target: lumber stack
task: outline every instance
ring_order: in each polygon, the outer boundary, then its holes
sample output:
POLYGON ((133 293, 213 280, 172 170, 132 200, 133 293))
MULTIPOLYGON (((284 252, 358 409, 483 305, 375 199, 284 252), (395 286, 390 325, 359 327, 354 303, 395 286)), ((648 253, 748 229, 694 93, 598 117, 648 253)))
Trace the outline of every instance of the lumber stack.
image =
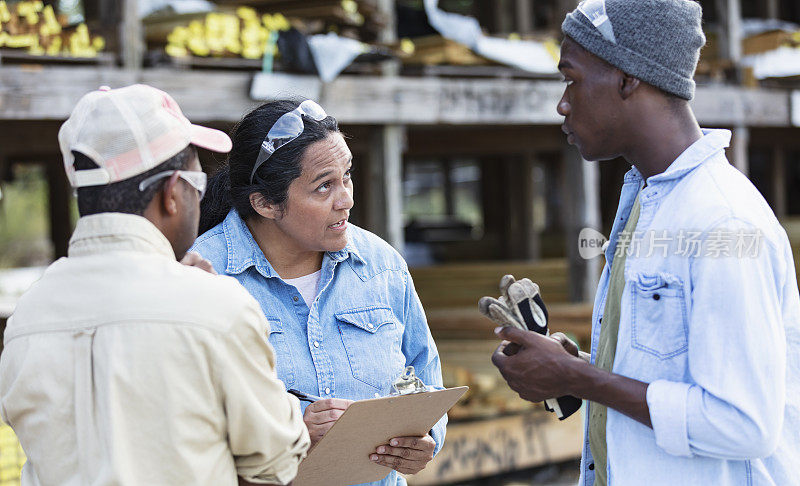
POLYGON ((451 412, 451 417, 457 419, 495 416, 499 414, 539 409, 543 407, 523 401, 510 389, 490 361, 491 355, 499 343, 493 332, 495 325, 477 310, 477 301, 484 295, 497 296, 500 278, 506 274, 513 274, 517 278, 528 277, 538 283, 549 311, 551 330, 566 332, 578 340, 583 348, 588 350, 592 307, 589 303, 574 304, 568 302, 568 277, 567 260, 555 259, 533 262, 525 261, 521 262, 509 261, 452 264, 412 268, 411 273, 426 314, 431 331, 438 347, 446 386, 469 385, 470 389, 467 394, 451 412))
POLYGON ((374 0, 311 0, 297 1, 275 0, 218 0, 216 9, 212 12, 189 14, 176 14, 169 12, 156 12, 143 20, 148 48, 152 51, 161 50, 173 59, 200 58, 225 58, 260 59, 267 53, 278 56, 274 34, 294 28, 306 35, 324 34, 330 32, 369 43, 376 39, 379 31, 388 25, 378 10, 374 0))
POLYGON ((68 25, 65 17, 57 14, 52 5, 45 5, 41 0, 31 1, 22 1, 10 4, 3 0, 0 3, 0 49, 18 50, 30 55, 55 57, 60 56, 82 58, 95 58, 105 47, 104 37, 90 34, 87 24, 81 23, 74 26, 68 25))
POLYGON ((413 65, 451 65, 466 66, 489 65, 494 63, 474 53, 469 47, 438 35, 433 35, 407 39, 399 45, 404 54, 401 58, 404 64, 413 65))

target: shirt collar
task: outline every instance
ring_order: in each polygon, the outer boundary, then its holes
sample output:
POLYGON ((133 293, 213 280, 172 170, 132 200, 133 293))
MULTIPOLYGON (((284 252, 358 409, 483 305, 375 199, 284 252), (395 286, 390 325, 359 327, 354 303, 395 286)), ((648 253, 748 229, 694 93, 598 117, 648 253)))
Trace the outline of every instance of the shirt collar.
MULTIPOLYGON (((223 223, 223 230, 227 247, 227 255, 226 274, 240 274, 253 265, 265 278, 279 277, 263 253, 250 232, 246 224, 235 209, 231 209, 223 223)), ((327 256, 336 263, 341 262, 353 256, 355 261, 365 262, 350 240, 347 245, 343 249, 336 252, 326 252, 327 256)))
MULTIPOLYGON (((691 145, 663 172, 650 177, 647 181, 648 186, 680 178, 693 170, 716 154, 728 147, 731 140, 731 131, 722 129, 702 129, 703 137, 691 145)), ((636 167, 632 167, 630 171, 625 175, 624 183, 641 182, 642 176, 636 167)))
POLYGON ((75 230, 70 240, 68 252, 69 257, 83 256, 110 251, 139 251, 159 254, 174 260, 175 254, 171 244, 161 231, 157 228, 147 219, 141 216, 121 213, 101 213, 82 217, 78 220, 75 230))

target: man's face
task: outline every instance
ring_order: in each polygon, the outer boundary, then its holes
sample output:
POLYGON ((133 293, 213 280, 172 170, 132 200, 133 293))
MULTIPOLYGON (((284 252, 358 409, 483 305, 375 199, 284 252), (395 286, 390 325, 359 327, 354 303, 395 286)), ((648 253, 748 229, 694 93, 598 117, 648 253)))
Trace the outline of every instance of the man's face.
MULTIPOLYGON (((200 211, 200 195, 197 189, 183 179, 179 178, 177 183, 181 192, 182 210, 180 213, 180 222, 173 248, 176 254, 178 260, 182 259, 186 252, 191 246, 196 238, 199 225, 200 211)), ((202 169, 197 154, 195 153, 192 160, 185 170, 192 171, 201 171, 202 169)))
POLYGON ((562 44, 559 69, 564 78, 566 86, 557 108, 558 113, 566 118, 561 128, 567 136, 568 143, 575 145, 585 160, 607 160, 619 155, 619 138, 616 134, 619 126, 619 79, 619 71, 590 53, 567 36, 562 44))

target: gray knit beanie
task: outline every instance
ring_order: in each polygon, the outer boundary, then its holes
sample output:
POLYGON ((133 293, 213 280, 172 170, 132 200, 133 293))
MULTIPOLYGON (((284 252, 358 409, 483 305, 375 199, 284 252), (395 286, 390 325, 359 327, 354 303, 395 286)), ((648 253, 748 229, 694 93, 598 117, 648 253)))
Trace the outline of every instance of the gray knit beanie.
MULTIPOLYGON (((706 40, 701 26, 702 10, 699 4, 692 0, 604 0, 608 22, 598 28, 579 9, 601 11, 603 0, 591 0, 567 15, 562 25, 562 31, 590 52, 632 76, 686 100, 694 98, 695 84, 692 78, 698 62, 700 51, 706 40), (608 33, 613 29, 613 36, 608 33)), ((600 25, 602 18, 594 22, 600 25)))

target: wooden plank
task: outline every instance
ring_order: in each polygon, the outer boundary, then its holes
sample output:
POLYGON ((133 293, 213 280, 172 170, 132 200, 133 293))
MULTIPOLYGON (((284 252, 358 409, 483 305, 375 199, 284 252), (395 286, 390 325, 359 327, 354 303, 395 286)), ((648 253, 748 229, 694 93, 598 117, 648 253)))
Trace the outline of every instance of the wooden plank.
MULTIPOLYGON (((555 108, 564 88, 560 82, 498 79, 431 79, 350 75, 340 77, 322 88, 320 102, 344 124, 471 125, 560 125, 562 121, 555 108)), ((253 73, 205 71, 201 72, 167 69, 148 69, 137 72, 108 68, 43 66, 31 67, 8 66, 0 68, 0 120, 65 119, 81 95, 104 84, 118 87, 142 81, 173 93, 189 118, 198 121, 217 121, 234 122, 259 102, 248 98, 253 73)), ((720 86, 698 88, 694 104, 699 121, 706 126, 746 126, 783 127, 790 126, 789 90, 757 90, 720 86)), ((299 80, 316 78, 300 76, 299 80)))
MULTIPOLYGON (((426 316, 432 333, 436 341, 458 339, 482 339, 491 341, 495 338, 493 331, 495 325, 478 311, 477 304, 478 296, 472 306, 444 308, 430 306, 426 308, 426 316)), ((582 342, 588 344, 591 331, 591 325, 592 305, 588 303, 573 304, 557 303, 548 303, 550 329, 554 332, 562 332, 572 334, 582 342)))
POLYGON ((544 464, 580 458, 583 437, 582 416, 579 412, 561 423, 553 414, 540 411, 526 413, 480 421, 448 424, 446 443, 435 459, 422 471, 416 475, 407 477, 409 484, 415 486, 440 484, 494 475, 544 464))
POLYGON ((791 116, 788 90, 770 90, 748 89, 721 85, 697 87, 695 98, 691 104, 700 123, 704 126, 720 126, 724 127, 743 126, 771 126, 778 127, 791 126, 791 116))
POLYGON ((114 54, 107 52, 101 52, 97 53, 96 57, 82 57, 58 56, 31 54, 24 50, 3 48, 5 49, 0 49, 0 58, 3 64, 83 64, 111 66, 115 62, 116 58, 114 54))

